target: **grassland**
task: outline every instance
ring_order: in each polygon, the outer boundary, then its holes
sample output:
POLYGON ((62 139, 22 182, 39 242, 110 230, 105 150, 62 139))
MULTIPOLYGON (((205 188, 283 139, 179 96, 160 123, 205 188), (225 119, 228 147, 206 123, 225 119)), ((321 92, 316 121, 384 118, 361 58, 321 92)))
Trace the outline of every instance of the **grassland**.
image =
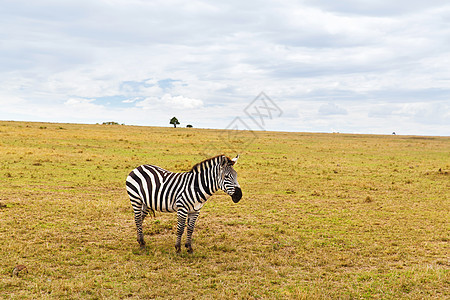
POLYGON ((0 298, 49 299, 57 298, 74 299, 130 298, 217 299, 353 299, 357 298, 408 299, 442 299, 450 297, 449 262, 449 238, 450 137, 425 137, 259 132, 254 136, 249 132, 233 133, 232 137, 220 131, 199 129, 9 122, 0 122, 0 298), (194 234, 194 254, 176 254, 174 248, 176 215, 157 213, 156 218, 147 218, 143 226, 148 248, 141 252, 136 239, 133 216, 123 183, 130 170, 143 163, 155 164, 173 171, 185 171, 211 151, 233 156, 238 150, 241 157, 236 167, 244 196, 239 204, 233 204, 229 196, 221 192, 211 198, 202 210, 194 234), (28 272, 12 277, 12 269, 19 264, 27 266, 28 272))

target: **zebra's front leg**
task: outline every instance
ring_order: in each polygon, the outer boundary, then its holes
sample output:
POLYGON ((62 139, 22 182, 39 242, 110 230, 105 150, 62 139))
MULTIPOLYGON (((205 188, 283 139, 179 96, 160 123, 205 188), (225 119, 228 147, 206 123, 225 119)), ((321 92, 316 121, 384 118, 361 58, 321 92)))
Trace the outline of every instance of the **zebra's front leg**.
POLYGON ((181 250, 181 239, 184 232, 185 224, 186 223, 187 211, 184 209, 183 208, 179 208, 177 212, 178 221, 177 228, 177 238, 175 246, 176 251, 178 254, 181 250))
POLYGON ((199 213, 200 212, 193 212, 195 213, 190 213, 188 214, 187 229, 187 237, 186 241, 185 246, 187 249, 188 253, 192 253, 193 251, 191 244, 192 244, 192 236, 194 229, 195 223, 198 217, 199 213))

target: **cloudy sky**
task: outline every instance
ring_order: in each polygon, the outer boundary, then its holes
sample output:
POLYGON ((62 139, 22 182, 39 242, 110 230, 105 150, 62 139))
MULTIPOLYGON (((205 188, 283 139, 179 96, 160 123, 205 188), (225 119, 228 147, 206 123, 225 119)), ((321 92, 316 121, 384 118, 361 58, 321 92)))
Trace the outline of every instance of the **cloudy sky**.
POLYGON ((450 3, 446 0, 340 0, 268 1, 161 1, 117 0, 36 1, 0 0, 0 120, 11 120, 90 123, 113 121, 132 125, 167 126, 171 117, 176 116, 184 127, 188 124, 203 128, 228 128, 238 117, 240 129, 319 132, 335 132, 434 135, 450 135, 450 3), (267 103, 280 110, 265 108, 253 101, 263 91, 267 103), (252 121, 252 111, 258 111, 266 117, 262 125, 252 121))

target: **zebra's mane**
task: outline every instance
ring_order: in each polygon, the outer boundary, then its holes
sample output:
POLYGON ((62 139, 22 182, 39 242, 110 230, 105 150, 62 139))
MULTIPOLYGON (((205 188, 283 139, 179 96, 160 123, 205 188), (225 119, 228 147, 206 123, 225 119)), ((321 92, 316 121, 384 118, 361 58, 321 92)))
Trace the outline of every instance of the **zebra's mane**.
MULTIPOLYGON (((194 173, 196 173, 200 171, 202 166, 212 161, 222 157, 224 158, 229 162, 231 162, 231 159, 228 157, 222 154, 223 155, 218 155, 211 158, 205 159, 205 160, 194 165, 189 172, 194 173)), ((218 160, 221 161, 221 159, 218 160)))

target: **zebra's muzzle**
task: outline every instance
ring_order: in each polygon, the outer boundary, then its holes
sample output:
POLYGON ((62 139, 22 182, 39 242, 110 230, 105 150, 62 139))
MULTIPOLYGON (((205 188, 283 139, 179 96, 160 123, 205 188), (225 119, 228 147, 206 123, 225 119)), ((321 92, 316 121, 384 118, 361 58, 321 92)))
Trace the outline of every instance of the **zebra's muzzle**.
POLYGON ((232 196, 231 196, 234 203, 238 203, 242 197, 242 192, 241 188, 237 187, 236 186, 235 191, 232 196))

